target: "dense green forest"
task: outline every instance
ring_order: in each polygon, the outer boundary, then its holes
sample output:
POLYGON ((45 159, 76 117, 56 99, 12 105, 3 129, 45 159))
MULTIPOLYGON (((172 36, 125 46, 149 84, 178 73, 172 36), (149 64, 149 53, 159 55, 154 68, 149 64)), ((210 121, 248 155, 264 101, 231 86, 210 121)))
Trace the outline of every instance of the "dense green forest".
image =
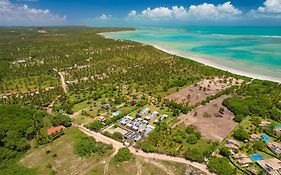
POLYGON ((281 88, 280 84, 272 82, 256 80, 251 83, 244 85, 236 91, 235 96, 224 101, 224 105, 228 107, 235 115, 234 121, 240 122, 247 116, 255 116, 264 118, 268 118, 281 122, 281 115, 280 111, 281 105, 281 88))
POLYGON ((0 105, 0 174, 32 174, 32 171, 26 169, 20 166, 16 163, 19 157, 31 147, 31 141, 40 135, 41 135, 41 130, 44 125, 43 121, 46 115, 46 113, 36 109, 27 107, 22 107, 18 105, 0 105))

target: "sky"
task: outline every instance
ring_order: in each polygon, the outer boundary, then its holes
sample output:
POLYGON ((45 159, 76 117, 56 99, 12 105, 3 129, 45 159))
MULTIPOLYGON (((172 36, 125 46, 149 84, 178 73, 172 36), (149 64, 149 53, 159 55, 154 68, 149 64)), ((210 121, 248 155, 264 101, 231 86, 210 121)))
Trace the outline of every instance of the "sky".
POLYGON ((263 26, 270 25, 276 25, 281 26, 281 0, 234 0, 230 1, 226 0, 0 0, 0 26, 47 26, 70 25, 103 26, 145 26, 164 25, 171 26, 176 25, 180 26, 193 25, 257 25, 263 26))

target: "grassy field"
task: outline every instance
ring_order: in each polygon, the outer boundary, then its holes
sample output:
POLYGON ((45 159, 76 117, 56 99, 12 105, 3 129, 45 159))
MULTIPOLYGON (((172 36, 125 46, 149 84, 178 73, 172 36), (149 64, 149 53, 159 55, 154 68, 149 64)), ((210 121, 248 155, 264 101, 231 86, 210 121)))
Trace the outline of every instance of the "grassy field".
POLYGON ((27 167, 36 169, 39 174, 51 174, 56 172, 58 174, 86 174, 100 165, 111 153, 106 154, 106 156, 100 157, 93 157, 95 156, 87 157, 80 157, 74 153, 74 141, 78 136, 83 134, 77 129, 72 128, 65 131, 65 135, 56 140, 52 143, 33 149, 29 150, 25 155, 20 161, 20 165, 21 164, 27 167))
MULTIPOLYGON (((64 135, 56 140, 52 143, 36 148, 30 149, 19 162, 22 165, 26 167, 31 168, 36 170, 37 174, 47 175, 52 174, 67 174, 104 175, 104 162, 108 159, 111 152, 107 153, 106 156, 100 157, 80 157, 74 153, 74 143, 76 138, 84 134, 75 128, 71 128, 66 130, 64 135)), ((118 164, 111 161, 107 174, 112 175, 130 175, 134 174, 149 175, 165 175, 169 174, 164 170, 169 170, 175 175, 179 175, 184 174, 187 168, 187 165, 172 162, 152 160, 163 167, 162 168, 155 165, 148 160, 144 160, 139 157, 134 157, 132 160, 118 164)))
MULTIPOLYGON (((120 164, 116 164, 112 162, 111 161, 109 169, 107 173, 109 175, 130 175, 134 174, 147 175, 168 175, 164 171, 157 167, 141 160, 140 158, 134 158, 134 159, 127 162, 124 162, 120 164)), ((103 175, 104 173, 104 165, 100 165, 96 167, 87 175, 103 175)))

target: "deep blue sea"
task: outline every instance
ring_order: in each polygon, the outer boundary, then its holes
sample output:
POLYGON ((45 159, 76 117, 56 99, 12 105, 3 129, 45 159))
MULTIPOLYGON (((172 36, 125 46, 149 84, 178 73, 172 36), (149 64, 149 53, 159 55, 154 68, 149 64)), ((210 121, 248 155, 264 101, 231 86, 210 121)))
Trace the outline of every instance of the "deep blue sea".
POLYGON ((108 33, 106 36, 116 39, 127 39, 153 45, 162 46, 171 50, 183 53, 188 56, 195 58, 203 58, 208 61, 220 66, 229 68, 231 70, 236 70, 248 73, 247 75, 255 74, 264 77, 272 77, 270 78, 281 82, 281 27, 179 27, 175 28, 167 27, 147 27, 143 28, 137 28, 137 31, 108 33))

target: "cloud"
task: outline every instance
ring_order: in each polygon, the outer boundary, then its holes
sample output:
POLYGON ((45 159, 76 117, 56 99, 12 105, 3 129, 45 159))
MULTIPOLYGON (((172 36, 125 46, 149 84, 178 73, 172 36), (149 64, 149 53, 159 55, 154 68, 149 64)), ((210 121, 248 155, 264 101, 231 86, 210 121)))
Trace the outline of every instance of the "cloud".
POLYGON ((196 5, 191 5, 189 8, 188 12, 189 16, 194 17, 192 18, 207 19, 216 19, 231 18, 236 17, 241 14, 243 12, 233 6, 231 3, 232 2, 226 2, 226 3, 216 6, 212 4, 204 3, 200 5, 194 6, 196 5))
POLYGON ((263 5, 264 6, 262 6, 258 8, 258 12, 265 13, 281 13, 281 0, 266 0, 263 5))
POLYGON ((42 9, 30 8, 28 5, 24 4, 15 4, 13 3, 9 0, 0 0, 0 25, 47 25, 58 24, 66 20, 66 16, 62 16, 52 13, 51 13, 49 9, 42 9))
POLYGON ((140 13, 138 13, 134 10, 128 13, 128 18, 141 19, 163 20, 169 20, 173 19, 180 20, 184 20, 205 19, 210 19, 214 20, 228 18, 234 18, 242 14, 242 11, 241 11, 233 6, 230 1, 220 5, 214 6, 216 5, 212 4, 205 3, 198 5, 192 5, 187 9, 182 6, 173 6, 172 8, 164 7, 157 7, 153 9, 149 8, 148 8, 144 10, 140 13))
POLYGON ((139 14, 134 10, 130 11, 128 14, 128 18, 142 19, 163 20, 161 19, 167 20, 175 18, 178 19, 183 17, 187 15, 187 12, 185 8, 181 6, 180 7, 176 6, 175 6, 170 9, 166 7, 157 7, 153 9, 149 8, 148 8, 144 10, 139 14))
POLYGON ((277 20, 277 21, 280 25, 281 13, 281 0, 266 0, 263 4, 263 6, 261 6, 257 9, 255 10, 251 10, 248 14, 249 17, 259 19, 270 19, 277 20))
POLYGON ((97 19, 102 20, 107 20, 111 19, 112 16, 110 15, 103 14, 97 19))
POLYGON ((135 17, 137 14, 138 13, 134 10, 133 10, 128 13, 128 17, 135 17))

